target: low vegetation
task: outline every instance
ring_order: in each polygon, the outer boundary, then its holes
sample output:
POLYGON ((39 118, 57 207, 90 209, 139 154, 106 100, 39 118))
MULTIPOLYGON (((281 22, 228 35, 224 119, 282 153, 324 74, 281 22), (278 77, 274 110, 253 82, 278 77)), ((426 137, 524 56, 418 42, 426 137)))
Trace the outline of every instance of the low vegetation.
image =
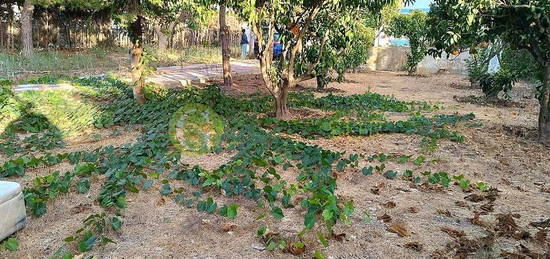
MULTIPOLYGON (((365 163, 372 164, 360 170, 365 176, 379 170, 386 178, 409 180, 415 184, 439 184, 448 188, 454 179, 445 172, 415 174, 411 169, 402 172, 387 169, 384 162, 391 159, 412 165, 424 163, 426 158, 420 155, 414 160, 412 154, 398 157, 382 154, 369 155, 334 152, 282 136, 278 132, 297 133, 305 137, 318 137, 329 138, 340 135, 365 135, 395 133, 418 134, 435 140, 446 138, 455 141, 462 141, 464 137, 448 128, 464 120, 472 120, 474 115, 439 115, 426 118, 421 112, 432 112, 438 108, 427 103, 403 102, 391 97, 370 93, 346 97, 331 95, 316 99, 309 93, 291 94, 291 106, 300 109, 306 107, 336 112, 355 110, 345 119, 332 115, 309 120, 282 121, 263 117, 274 108, 265 96, 243 98, 224 95, 217 86, 210 86, 205 89, 167 90, 150 85, 145 94, 150 101, 140 106, 134 101, 129 87, 117 79, 93 77, 84 79, 71 79, 77 90, 70 92, 32 92, 14 95, 8 89, 4 89, 8 101, 4 106, 10 119, 9 127, 5 127, 2 153, 11 158, 0 166, 0 177, 21 178, 29 168, 48 167, 67 161, 75 167, 67 172, 56 171, 49 175, 37 177, 24 191, 26 204, 31 215, 38 217, 48 212, 48 204, 61 195, 87 194, 94 185, 100 186, 99 195, 94 198, 105 210, 86 219, 82 228, 66 239, 68 245, 61 249, 67 256, 89 251, 98 245, 115 242, 110 233, 117 231, 123 226, 125 208, 132 205, 127 200, 132 193, 150 189, 157 180, 162 184, 158 194, 171 199, 185 207, 193 207, 206 213, 216 213, 229 218, 237 218, 239 203, 217 204, 216 195, 221 190, 227 197, 240 196, 256 201, 264 212, 259 218, 271 217, 282 219, 287 210, 300 209, 306 212, 303 221, 303 230, 293 241, 272 237, 262 228, 257 232, 269 249, 280 249, 296 254, 303 253, 309 245, 301 237, 311 232, 325 245, 334 236, 333 227, 337 224, 350 224, 349 218, 354 212, 353 202, 335 195, 338 173, 365 163), (209 107, 222 117, 225 125, 222 144, 215 152, 236 152, 230 161, 211 171, 197 166, 188 167, 180 163, 180 151, 172 148, 168 132, 171 115, 180 108, 190 103, 199 103, 209 107), (49 150, 58 150, 64 139, 87 128, 130 127, 140 125, 142 134, 136 142, 99 148, 93 151, 59 152, 49 154, 49 150), (412 117, 405 121, 387 121, 382 114, 386 111, 404 112, 412 117), (295 181, 282 180, 281 174, 291 168, 299 173, 295 181), (19 138, 21 142, 16 149, 9 149, 7 143, 19 138), (313 227, 320 224, 325 227, 324 231, 313 227), (70 112, 85 113, 75 117, 70 112), (49 140, 33 141, 35 137, 49 140), (188 187, 176 188, 183 183, 188 187), (30 137, 20 139, 23 134, 30 137)), ((477 185, 461 176, 455 176, 454 180, 463 189, 475 188, 484 191, 488 189, 485 184, 477 185)))

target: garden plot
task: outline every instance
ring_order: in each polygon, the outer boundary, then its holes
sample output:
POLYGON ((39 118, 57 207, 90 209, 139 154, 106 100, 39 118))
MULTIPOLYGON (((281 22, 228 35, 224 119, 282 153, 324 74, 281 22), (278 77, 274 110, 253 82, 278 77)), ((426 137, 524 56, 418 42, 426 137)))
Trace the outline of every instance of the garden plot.
MULTIPOLYGON (((55 256, 84 254, 102 257, 152 257, 283 258, 314 255, 336 258, 399 258, 473 256, 542 256, 549 249, 547 235, 550 193, 550 150, 526 135, 518 138, 506 128, 534 129, 536 99, 519 99, 528 108, 484 106, 458 102, 452 97, 476 94, 476 90, 452 88, 451 84, 468 82, 460 76, 407 77, 392 73, 348 74, 349 83, 328 85, 334 94, 313 91, 314 83, 308 81, 289 97, 293 120, 283 121, 270 118, 272 107, 270 98, 260 93, 248 95, 258 83, 252 80, 242 89, 231 89, 232 95, 226 95, 217 88, 172 90, 148 88, 148 102, 142 106, 136 105, 127 86, 114 79, 77 80, 79 105, 95 112, 85 124, 53 123, 34 132, 17 126, 18 116, 11 120, 14 134, 45 135, 56 126, 65 145, 32 149, 36 145, 23 139, 17 145, 26 147, 2 154, 0 177, 23 184, 30 219, 27 227, 14 235, 20 246, 17 252, 0 251, 0 257, 55 256), (171 113, 191 102, 206 104, 224 118, 223 149, 211 154, 192 156, 174 154, 167 132, 171 113), (74 128, 62 125, 82 125, 83 129, 74 135, 67 134, 74 128)), ((30 108, 29 113, 42 114, 40 109, 30 108)), ((7 135, 2 143, 11 143, 7 135)))

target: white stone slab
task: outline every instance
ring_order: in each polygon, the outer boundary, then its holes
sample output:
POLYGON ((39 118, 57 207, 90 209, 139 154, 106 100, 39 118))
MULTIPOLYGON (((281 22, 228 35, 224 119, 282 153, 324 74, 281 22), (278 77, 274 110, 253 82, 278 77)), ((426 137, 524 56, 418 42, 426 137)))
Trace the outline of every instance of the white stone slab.
POLYGON ((0 181, 0 241, 4 239, 19 230, 26 226, 26 214, 23 194, 21 190, 21 186, 17 183, 13 182, 8 182, 0 181))

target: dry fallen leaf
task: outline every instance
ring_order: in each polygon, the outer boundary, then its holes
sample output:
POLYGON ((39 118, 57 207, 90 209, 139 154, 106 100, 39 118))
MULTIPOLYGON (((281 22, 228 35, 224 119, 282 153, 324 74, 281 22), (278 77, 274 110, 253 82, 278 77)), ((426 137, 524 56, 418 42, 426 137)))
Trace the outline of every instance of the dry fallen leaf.
POLYGON ((292 255, 299 256, 304 253, 305 249, 305 246, 297 247, 293 245, 292 245, 288 248, 288 252, 292 254, 292 255))
POLYGON ((70 209, 71 214, 78 214, 86 211, 91 210, 91 204, 80 204, 70 209))
POLYGON ((465 232, 461 230, 451 229, 453 228, 447 227, 441 227, 440 230, 446 233, 450 236, 454 238, 458 238, 466 236, 465 232))
POLYGON ((511 236, 515 239, 518 240, 526 240, 530 238, 531 236, 531 234, 527 231, 520 231, 515 233, 511 236))
POLYGON ((408 211, 411 213, 418 213, 419 209, 418 211, 418 208, 414 207, 409 207, 408 211))
POLYGON ((460 207, 468 208, 469 210, 469 206, 466 202, 462 201, 456 201, 455 204, 456 205, 460 207))
POLYGON ((464 199, 471 202, 476 202, 476 203, 484 200, 484 197, 480 195, 476 194, 473 194, 466 196, 464 199))
POLYGON ((166 202, 164 198, 162 196, 157 202, 157 206, 160 206, 165 204, 166 202))
POLYGON ((395 221, 391 223, 387 226, 387 230, 390 232, 398 234, 398 236, 403 237, 408 236, 409 234, 409 233, 404 222, 400 221, 395 221))
POLYGON ((384 203, 382 206, 386 208, 391 209, 395 208, 396 206, 395 202, 391 201, 384 203))
POLYGON ((333 237, 336 240, 340 242, 344 241, 346 236, 346 234, 344 233, 340 233, 342 234, 333 234, 332 238, 333 237))
POLYGON ((491 225, 490 227, 489 224, 483 221, 478 217, 480 217, 480 213, 476 211, 473 218, 469 219, 472 224, 480 226, 486 229, 491 229, 491 225))
POLYGON ((447 209, 443 210, 444 209, 437 209, 437 213, 438 213, 447 217, 452 217, 452 216, 451 212, 447 209))
POLYGON ((225 232, 234 231, 237 227, 236 225, 232 224, 225 224, 222 229, 225 232))
POLYGON ((519 230, 519 226, 516 223, 514 219, 514 215, 510 214, 498 214, 497 217, 497 224, 496 229, 497 233, 501 236, 513 236, 515 232, 519 230))
POLYGON ((391 221, 392 220, 391 216, 387 215, 389 214, 385 214, 381 216, 380 216, 376 219, 381 220, 382 220, 387 223, 391 221))
POLYGON ((404 247, 418 252, 422 251, 423 247, 423 245, 417 242, 412 242, 405 244, 404 247))
POLYGON ((493 202, 488 202, 490 203, 485 204, 480 207, 483 211, 488 212, 493 212, 494 210, 494 206, 493 202))

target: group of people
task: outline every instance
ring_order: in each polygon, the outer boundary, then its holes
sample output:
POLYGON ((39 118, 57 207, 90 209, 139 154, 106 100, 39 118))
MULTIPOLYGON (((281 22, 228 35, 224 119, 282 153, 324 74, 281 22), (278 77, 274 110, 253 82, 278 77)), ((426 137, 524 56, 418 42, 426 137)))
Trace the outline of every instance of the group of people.
MULTIPOLYGON (((250 35, 247 35, 246 29, 242 29, 241 40, 240 45, 241 43, 241 59, 245 59, 248 57, 248 53, 249 49, 253 51, 254 58, 258 58, 259 53, 259 49, 258 38, 253 32, 250 32, 250 35)), ((278 57, 281 56, 283 49, 281 42, 279 40, 279 34, 277 33, 274 35, 273 50, 274 57, 278 57)))

